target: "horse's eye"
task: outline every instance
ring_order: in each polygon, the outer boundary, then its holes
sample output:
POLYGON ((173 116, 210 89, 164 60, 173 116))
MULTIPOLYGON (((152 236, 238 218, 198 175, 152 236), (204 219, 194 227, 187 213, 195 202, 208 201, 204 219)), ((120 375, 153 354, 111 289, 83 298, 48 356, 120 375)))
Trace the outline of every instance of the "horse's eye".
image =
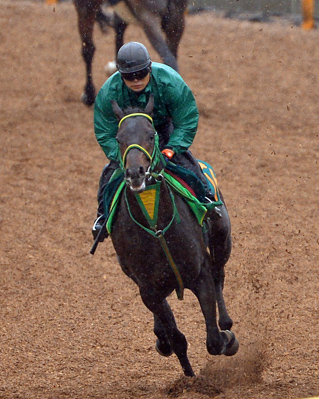
POLYGON ((150 141, 153 141, 155 136, 156 135, 152 134, 150 136, 150 141))

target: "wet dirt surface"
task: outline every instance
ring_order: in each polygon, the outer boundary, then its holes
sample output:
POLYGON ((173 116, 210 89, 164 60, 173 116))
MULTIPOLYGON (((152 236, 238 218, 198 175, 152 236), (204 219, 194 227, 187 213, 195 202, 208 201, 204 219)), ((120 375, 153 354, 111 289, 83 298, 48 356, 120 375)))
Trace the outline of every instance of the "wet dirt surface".
MULTIPOLYGON (((213 164, 228 207, 232 222, 233 251, 226 270, 225 298, 234 323, 233 330, 240 341, 240 350, 235 357, 212 357, 206 352, 204 320, 195 297, 187 290, 184 302, 179 302, 174 294, 169 298, 179 326, 189 340, 189 356, 197 378, 185 378, 175 355, 166 360, 155 352, 152 316, 142 303, 136 286, 121 272, 110 240, 100 245, 93 258, 89 253, 92 243, 90 228, 95 217, 98 179, 106 160, 94 137, 92 120, 93 112, 79 102, 84 82, 84 65, 81 58, 75 10, 69 2, 50 7, 40 2, 0 0, 0 90, 1 178, 0 327, 0 399, 43 399, 132 398, 163 399, 176 397, 184 399, 300 398, 319 395, 317 331, 318 327, 319 247, 318 238, 319 156, 318 31, 305 32, 288 21, 277 19, 265 24, 226 19, 212 13, 189 15, 179 54, 180 72, 195 94, 200 112, 199 132, 192 148, 194 155, 213 164)), ((94 62, 94 80, 98 89, 105 80, 104 65, 114 57, 113 34, 103 35, 96 27, 95 38, 97 50, 94 62)), ((132 26, 127 31, 126 40, 140 40, 150 47, 141 29, 132 26)), ((150 48, 151 57, 158 62, 158 55, 150 48)))

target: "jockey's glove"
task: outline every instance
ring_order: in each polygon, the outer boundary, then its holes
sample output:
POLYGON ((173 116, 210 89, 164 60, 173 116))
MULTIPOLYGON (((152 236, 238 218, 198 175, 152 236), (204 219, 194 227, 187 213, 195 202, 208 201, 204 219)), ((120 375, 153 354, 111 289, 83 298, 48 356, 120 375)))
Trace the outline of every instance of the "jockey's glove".
POLYGON ((169 149, 164 149, 162 152, 163 155, 169 160, 171 160, 175 153, 173 150, 169 149))

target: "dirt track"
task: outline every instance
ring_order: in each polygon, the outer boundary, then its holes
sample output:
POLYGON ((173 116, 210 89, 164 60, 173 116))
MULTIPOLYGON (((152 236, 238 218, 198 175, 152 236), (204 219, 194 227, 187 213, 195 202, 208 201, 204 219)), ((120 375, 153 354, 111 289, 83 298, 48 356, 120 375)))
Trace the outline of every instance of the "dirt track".
MULTIPOLYGON (((100 246, 94 258, 89 253, 92 242, 90 228, 95 216, 97 183, 105 158, 94 137, 92 123, 93 112, 79 102, 84 80, 84 66, 82 62, 74 7, 67 2, 54 7, 35 2, 0 0, 0 116, 1 151, 0 356, 0 399, 41 399, 134 398, 161 399, 175 397, 186 399, 299 398, 319 395, 319 352, 318 348, 319 230, 318 224, 319 170, 319 68, 319 31, 305 32, 285 21, 260 24, 224 19, 213 14, 187 16, 187 27, 180 49, 181 73, 196 95, 201 115, 199 132, 192 149, 196 156, 213 164, 229 208, 233 229, 233 253, 227 267, 225 295, 241 347, 234 358, 212 357, 206 353, 204 321, 195 298, 187 291, 185 301, 180 304, 173 294, 170 299, 179 326, 188 339, 190 359, 197 375, 195 379, 184 378, 176 357, 162 358, 155 351, 152 318, 141 302, 136 287, 121 271, 110 241, 100 246)), ((103 67, 113 56, 113 34, 103 35, 96 29, 95 36, 97 49, 94 65, 94 80, 98 88, 105 79, 103 67)), ((125 40, 139 40, 150 46, 139 28, 130 27, 125 40)), ((150 50, 153 59, 158 60, 157 54, 150 50)))

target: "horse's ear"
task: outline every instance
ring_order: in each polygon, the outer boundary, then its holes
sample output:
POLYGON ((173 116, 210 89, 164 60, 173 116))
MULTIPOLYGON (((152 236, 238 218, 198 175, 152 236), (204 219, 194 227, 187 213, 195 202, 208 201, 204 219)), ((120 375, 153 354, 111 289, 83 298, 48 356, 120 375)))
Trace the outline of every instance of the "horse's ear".
POLYGON ((111 100, 112 105, 112 109, 118 120, 120 120, 124 117, 124 113, 115 100, 111 100))
POLYGON ((145 113, 149 115, 151 115, 153 111, 154 107, 154 94, 151 93, 149 99, 149 100, 144 110, 145 113))

